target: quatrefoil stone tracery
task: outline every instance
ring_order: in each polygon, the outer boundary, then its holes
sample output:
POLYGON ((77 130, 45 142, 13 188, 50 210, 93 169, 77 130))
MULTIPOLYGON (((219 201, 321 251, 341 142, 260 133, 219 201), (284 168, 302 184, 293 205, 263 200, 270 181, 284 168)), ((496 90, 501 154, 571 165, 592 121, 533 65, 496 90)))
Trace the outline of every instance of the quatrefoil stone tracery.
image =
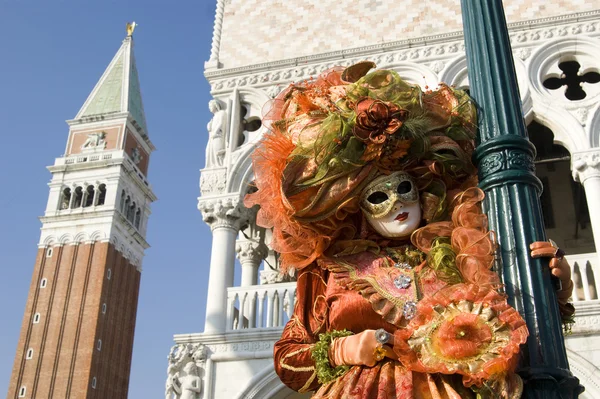
POLYGON ((546 78, 543 82, 544 88, 551 90, 557 90, 565 86, 564 96, 571 101, 576 101, 585 99, 588 93, 584 89, 586 84, 596 84, 600 83, 600 73, 593 71, 583 72, 580 63, 574 60, 561 62, 557 66, 563 72, 559 77, 553 76, 546 78))

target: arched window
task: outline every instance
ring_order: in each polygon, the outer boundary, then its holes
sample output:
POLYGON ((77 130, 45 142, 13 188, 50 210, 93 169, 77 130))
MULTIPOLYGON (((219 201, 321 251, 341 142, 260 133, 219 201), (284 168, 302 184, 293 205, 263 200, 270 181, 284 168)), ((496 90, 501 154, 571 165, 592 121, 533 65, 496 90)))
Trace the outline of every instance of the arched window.
POLYGON ((128 209, 127 214, 127 218, 133 225, 135 215, 136 203, 134 202, 133 201, 131 205, 128 209))
POLYGON ((252 117, 245 120, 244 126, 246 131, 251 132, 257 131, 262 125, 260 118, 256 117, 252 117))
POLYGON ((19 396, 17 397, 25 397, 26 389, 26 387, 24 386, 22 386, 19 391, 19 396))
POLYGON ((585 192, 581 184, 572 180, 570 154, 566 148, 554 143, 554 133, 547 127, 533 120, 528 127, 528 134, 537 151, 535 162, 536 166, 536 174, 543 184, 543 190, 540 198, 543 218, 547 233, 568 254, 589 253, 596 252, 590 221, 590 217, 585 192))
POLYGON ((261 128, 262 122, 259 117, 250 115, 252 107, 251 104, 246 103, 241 105, 240 112, 240 128, 239 133, 237 139, 237 147, 242 146, 250 138, 250 134, 256 131, 261 128))
POLYGON ((85 199, 83 205, 83 207, 88 207, 93 205, 95 190, 93 185, 89 185, 86 190, 85 195, 85 199))
POLYGON ((69 207, 70 202, 71 198, 71 189, 67 187, 63 189, 61 197, 60 206, 60 210, 68 209, 69 207))
POLYGON ((106 185, 104 184, 100 184, 98 188, 99 193, 98 196, 98 200, 97 204, 98 206, 103 205, 105 204, 106 196, 106 185))
POLYGON ((127 218, 128 212, 128 211, 130 207, 131 200, 129 196, 128 195, 125 201, 124 206, 124 207, 122 210, 123 215, 127 218))
POLYGON ((138 229, 140 228, 141 214, 141 210, 142 209, 138 208, 135 215, 135 220, 134 225, 136 229, 138 229))
POLYGON ((83 190, 81 186, 78 186, 75 190, 74 194, 75 194, 72 207, 74 209, 81 207, 83 198, 83 190))
POLYGON ((26 355, 26 359, 28 360, 33 358, 33 352, 34 352, 32 348, 29 348, 26 355))
POLYGON ((120 208, 122 213, 124 213, 125 205, 125 199, 126 195, 125 190, 122 190, 120 201, 120 208))

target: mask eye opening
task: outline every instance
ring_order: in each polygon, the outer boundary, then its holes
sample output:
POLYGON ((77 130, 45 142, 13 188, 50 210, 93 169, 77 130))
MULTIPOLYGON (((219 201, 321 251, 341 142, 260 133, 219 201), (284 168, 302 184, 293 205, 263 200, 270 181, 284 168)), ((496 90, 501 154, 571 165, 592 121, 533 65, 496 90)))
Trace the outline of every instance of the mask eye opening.
POLYGON ((380 204, 388 200, 389 198, 387 194, 383 192, 379 191, 377 191, 368 196, 367 201, 370 203, 375 205, 380 204))
POLYGON ((401 182, 397 187, 397 193, 400 194, 405 194, 409 193, 412 189, 412 183, 409 181, 408 180, 401 182))

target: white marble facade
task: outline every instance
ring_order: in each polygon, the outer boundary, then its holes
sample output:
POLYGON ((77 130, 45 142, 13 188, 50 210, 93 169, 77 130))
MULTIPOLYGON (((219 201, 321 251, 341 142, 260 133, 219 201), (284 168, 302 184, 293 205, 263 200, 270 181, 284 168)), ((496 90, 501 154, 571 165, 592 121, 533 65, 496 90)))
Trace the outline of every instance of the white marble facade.
MULTIPOLYGON (((348 65, 366 59, 374 61, 379 67, 394 69, 405 79, 422 86, 434 87, 440 82, 467 88, 468 82, 459 8, 444 1, 359 0, 351 9, 331 0, 217 0, 213 46, 205 70, 214 100, 210 107, 214 117, 207 127, 207 163, 201 172, 198 208, 213 234, 207 302, 205 332, 174 335, 175 345, 170 354, 165 398, 303 398, 281 384, 274 372, 272 361, 272 348, 290 314, 295 298, 294 276, 280 276, 277 272, 277 257, 268 247, 270 233, 254 226, 255 213, 243 207, 242 200, 253 177, 250 155, 266 128, 259 125, 263 106, 289 83, 308 78, 336 65, 348 65), (183 379, 198 381, 200 392, 181 389, 183 379), (240 286, 234 286, 234 272, 238 266, 243 279, 240 286)), ((570 1, 504 0, 524 114, 528 124, 534 121, 550 129, 554 135, 554 142, 569 151, 572 178, 582 184, 588 203, 590 245, 600 248, 600 118, 600 83, 581 83, 586 98, 573 101, 565 96, 564 87, 554 90, 543 86, 549 77, 562 77, 558 64, 565 61, 577 61, 580 65, 579 75, 600 70, 600 12, 597 2, 586 0, 570 1)), ((567 341, 571 368, 587 388, 583 398, 600 398, 600 303, 597 290, 600 283, 600 260, 596 252, 570 255, 576 286, 574 299, 577 310, 577 323, 567 341)))

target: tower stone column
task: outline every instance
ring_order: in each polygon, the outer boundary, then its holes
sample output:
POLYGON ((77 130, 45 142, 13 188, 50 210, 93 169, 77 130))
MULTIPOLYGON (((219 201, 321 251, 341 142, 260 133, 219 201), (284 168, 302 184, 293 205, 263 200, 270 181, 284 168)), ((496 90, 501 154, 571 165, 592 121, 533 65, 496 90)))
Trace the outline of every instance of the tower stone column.
POLYGON ((235 251, 236 237, 241 227, 248 223, 249 217, 249 210, 245 208, 236 193, 235 197, 224 197, 200 200, 198 206, 203 216, 203 220, 210 226, 213 236, 207 297, 205 331, 207 333, 219 333, 226 331, 227 297, 227 288, 232 286, 234 278, 235 251))
POLYGON ((574 180, 579 182, 583 185, 586 195, 591 224, 593 231, 594 241, 597 253, 600 249, 600 208, 596 205, 600 204, 600 149, 596 148, 591 150, 573 153, 572 156, 572 172, 574 180))

